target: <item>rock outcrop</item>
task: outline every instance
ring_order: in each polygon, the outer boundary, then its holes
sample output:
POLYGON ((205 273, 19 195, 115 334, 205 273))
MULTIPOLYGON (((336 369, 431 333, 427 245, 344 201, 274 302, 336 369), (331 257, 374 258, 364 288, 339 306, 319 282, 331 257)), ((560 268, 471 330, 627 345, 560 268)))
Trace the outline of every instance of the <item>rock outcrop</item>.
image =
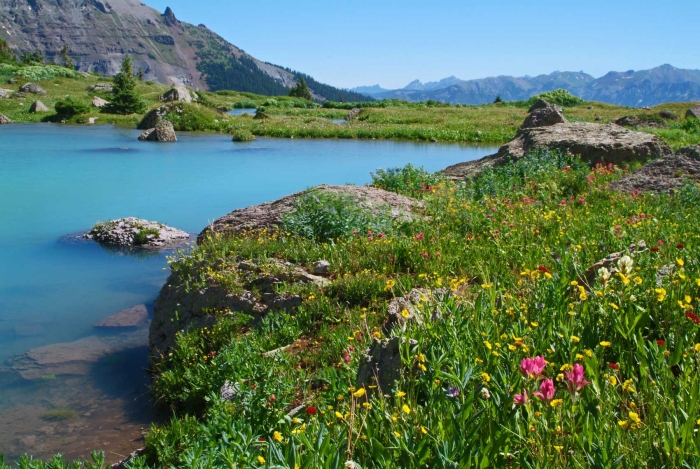
POLYGON ((153 109, 146 113, 142 120, 138 123, 137 129, 143 130, 147 130, 152 129, 157 125, 170 110, 172 108, 169 106, 160 106, 153 109))
POLYGON ((92 106, 97 108, 101 108, 109 104, 109 102, 99 97, 95 96, 92 100, 92 106))
POLYGON ((664 119, 672 120, 676 121, 680 120, 680 117, 674 113, 669 111, 659 111, 659 116, 664 119))
MULTIPOLYGON (((528 128, 521 128, 515 138, 499 149, 498 153, 486 157, 479 160, 457 164, 444 169, 442 173, 452 179, 473 178, 487 167, 502 165, 515 158, 521 158, 531 151, 542 150, 569 152, 580 156, 582 160, 593 164, 602 163, 624 164, 630 162, 644 162, 673 155, 673 150, 662 140, 654 135, 628 130, 616 124, 601 125, 593 123, 576 122, 574 123, 560 123, 548 126, 528 128)), ((533 113, 541 112, 536 109, 533 113)), ((532 114, 526 120, 531 119, 532 114)))
POLYGON ((654 115, 640 115, 638 116, 625 116, 614 121, 615 124, 626 127, 637 127, 660 128, 667 128, 668 124, 660 118, 654 115))
POLYGON ((689 118, 695 118, 700 119, 700 104, 694 106, 686 111, 686 117, 689 118))
POLYGON ((111 84, 97 84, 88 87, 87 90, 91 92, 98 91, 106 92, 111 93, 113 90, 113 85, 111 84))
POLYGON ((361 112, 361 108, 354 108, 346 115, 345 120, 349 122, 349 121, 356 120, 359 116, 361 112))
POLYGON ((186 87, 182 86, 175 86, 163 94, 159 99, 162 102, 168 103, 171 102, 183 102, 190 103, 194 100, 192 95, 186 87))
POLYGON ((0 125, 13 123, 11 122, 13 121, 9 119, 9 118, 2 114, 0 114, 0 125))
POLYGON ((161 120, 156 124, 155 128, 147 130, 139 136, 138 140, 145 141, 168 142, 177 142, 177 137, 172 123, 167 120, 161 120))
POLYGON ((46 91, 38 85, 33 83, 26 83, 26 84, 20 87, 18 91, 25 93, 38 94, 36 95, 46 96, 46 91))
POLYGON ((675 155, 656 160, 646 165, 639 170, 609 184, 609 189, 621 192, 674 192, 683 186, 687 180, 700 181, 700 145, 683 148, 675 155))
POLYGON ((32 103, 28 111, 32 113, 49 112, 49 110, 47 106, 42 103, 42 102, 37 100, 32 103))
POLYGON ((243 290, 235 293, 212 280, 207 287, 194 289, 188 287, 177 272, 172 273, 155 302, 154 315, 149 334, 149 355, 152 361, 157 359, 173 346, 177 332, 213 326, 220 318, 243 312, 258 319, 271 312, 284 310, 292 311, 302 304, 302 298, 297 294, 283 292, 283 285, 312 284, 322 288, 329 283, 325 278, 310 274, 303 268, 277 260, 250 260, 239 259, 229 265, 221 263, 218 267, 229 274, 234 273, 243 290))
POLYGON ((188 233, 160 223, 131 217, 98 224, 84 237, 108 246, 129 248, 133 247, 150 248, 161 248, 180 243, 189 238, 188 233))
POLYGON ((319 193, 350 197, 354 199, 359 206, 374 213, 379 213, 384 210, 390 210, 392 216, 396 218, 412 219, 416 216, 415 212, 423 207, 423 203, 417 200, 394 193, 371 187, 346 185, 340 186, 321 185, 311 189, 293 194, 271 202, 236 210, 215 221, 199 234, 198 241, 202 241, 210 234, 220 233, 225 234, 233 234, 243 231, 255 231, 265 229, 273 229, 281 225, 283 216, 296 210, 297 202, 311 191, 318 191, 319 193))
POLYGON ((145 323, 148 319, 148 311, 145 305, 141 304, 121 311, 100 321, 93 326, 99 328, 111 329, 118 328, 132 328, 137 327, 145 323))
MULTIPOLYGON (((536 108, 532 110, 521 126, 520 129, 548 126, 559 124, 568 123, 567 120, 559 109, 555 106, 548 104, 545 106, 536 108)), ((539 100, 533 107, 539 103, 539 102, 546 103, 544 100, 539 100)))

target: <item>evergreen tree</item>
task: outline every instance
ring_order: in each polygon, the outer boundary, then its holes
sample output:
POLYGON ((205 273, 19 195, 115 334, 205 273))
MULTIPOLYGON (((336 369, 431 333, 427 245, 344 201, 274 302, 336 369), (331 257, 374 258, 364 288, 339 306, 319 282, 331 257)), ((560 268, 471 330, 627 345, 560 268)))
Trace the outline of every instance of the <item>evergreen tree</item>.
POLYGON ((289 91, 289 96, 294 97, 302 98, 310 101, 313 100, 311 93, 307 85, 304 77, 302 77, 301 81, 293 88, 289 91))
POLYGON ((64 45, 60 52, 61 59, 64 67, 69 69, 71 70, 75 70, 75 66, 73 60, 69 57, 68 52, 67 46, 65 45, 64 45))
POLYGON ((14 62, 15 58, 14 54, 6 41, 0 39, 0 63, 5 63, 14 62))
POLYGON ((142 113, 146 109, 146 105, 141 99, 135 89, 136 85, 131 57, 127 55, 124 59, 122 63, 120 72, 113 78, 113 95, 110 104, 103 108, 106 112, 118 114, 125 114, 142 113))
POLYGON ((140 82, 144 80, 144 73, 142 69, 140 67, 137 76, 140 82))
POLYGON ((24 52, 20 57, 20 62, 24 65, 39 65, 44 64, 44 58, 40 51, 36 51, 32 53, 24 52))

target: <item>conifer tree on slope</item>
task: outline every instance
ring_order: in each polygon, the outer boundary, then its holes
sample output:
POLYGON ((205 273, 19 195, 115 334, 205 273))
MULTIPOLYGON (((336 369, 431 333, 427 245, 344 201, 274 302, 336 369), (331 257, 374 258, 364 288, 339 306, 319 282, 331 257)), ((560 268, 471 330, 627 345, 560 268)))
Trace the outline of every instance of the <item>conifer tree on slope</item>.
POLYGON ((106 112, 118 114, 126 114, 141 113, 145 111, 146 105, 141 99, 135 89, 136 85, 136 79, 133 73, 133 66, 130 56, 126 55, 122 63, 120 72, 113 77, 113 95, 110 104, 104 107, 106 112))

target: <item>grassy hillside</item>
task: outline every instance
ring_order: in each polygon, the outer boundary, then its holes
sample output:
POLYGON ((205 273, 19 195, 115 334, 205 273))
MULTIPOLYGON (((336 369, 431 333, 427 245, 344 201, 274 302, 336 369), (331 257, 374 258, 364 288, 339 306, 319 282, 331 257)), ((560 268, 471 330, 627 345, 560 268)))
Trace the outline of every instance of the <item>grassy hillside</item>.
MULTIPOLYGON (((479 106, 448 105, 436 102, 414 103, 392 100, 358 103, 338 103, 328 102, 323 105, 285 96, 271 97, 249 93, 222 90, 215 92, 201 92, 203 104, 192 104, 186 111, 192 114, 190 121, 199 121, 196 127, 176 125, 176 130, 193 130, 229 133, 248 133, 256 136, 288 138, 338 138, 401 139, 431 141, 500 144, 512 139, 527 114, 527 102, 502 103, 479 106), (257 120, 249 116, 234 117, 216 111, 220 108, 250 107, 263 109, 271 118, 257 120), (356 120, 340 124, 332 122, 328 119, 344 119, 355 106, 363 109, 356 120)), ((34 79, 46 76, 45 72, 37 76, 35 69, 34 74, 24 71, 15 85, 4 84, 0 87, 16 91, 31 78, 43 87, 49 95, 45 97, 30 95, 23 99, 0 99, 0 112, 17 122, 49 121, 55 118, 52 113, 42 114, 29 114, 29 108, 34 99, 39 99, 51 109, 59 99, 70 96, 89 104, 94 95, 109 100, 109 93, 88 92, 86 87, 99 83, 110 83, 109 79, 93 75, 77 78, 59 77, 38 81, 34 79)), ((593 102, 564 107, 564 113, 570 121, 607 123, 626 115, 652 114, 664 110, 682 116, 693 103, 671 103, 658 106, 649 111, 593 102)), ((700 127, 686 121, 671 122, 666 129, 638 129, 661 136, 675 148, 700 142, 700 127)), ((89 117, 98 117, 97 124, 137 125, 142 115, 120 116, 101 113, 96 109, 92 113, 74 117, 68 122, 85 123, 89 117)), ((151 82, 140 82, 137 90, 151 107, 159 105, 158 98, 169 87, 151 82)), ((4 83, 14 73, 0 67, 0 83, 4 83)))

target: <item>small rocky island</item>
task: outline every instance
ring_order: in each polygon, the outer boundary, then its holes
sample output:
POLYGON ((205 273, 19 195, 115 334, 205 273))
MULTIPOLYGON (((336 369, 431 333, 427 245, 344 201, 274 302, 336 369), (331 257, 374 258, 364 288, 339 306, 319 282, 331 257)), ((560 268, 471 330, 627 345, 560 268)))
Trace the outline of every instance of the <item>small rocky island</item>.
POLYGON ((190 237, 188 233, 158 222, 154 222, 132 217, 97 223, 84 237, 95 241, 100 244, 115 247, 130 248, 134 247, 141 248, 161 248, 171 246, 182 242, 190 237))

